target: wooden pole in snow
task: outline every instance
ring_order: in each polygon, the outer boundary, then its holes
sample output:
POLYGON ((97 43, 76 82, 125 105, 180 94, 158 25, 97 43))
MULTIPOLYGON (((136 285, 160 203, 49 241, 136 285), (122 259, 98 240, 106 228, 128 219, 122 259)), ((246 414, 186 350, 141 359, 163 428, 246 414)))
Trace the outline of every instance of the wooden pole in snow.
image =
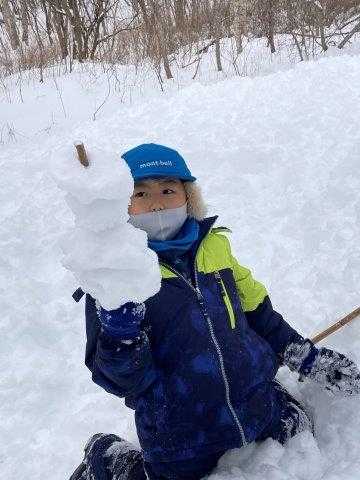
POLYGON ((87 167, 89 166, 89 162, 87 154, 83 143, 81 142, 75 142, 75 149, 76 147, 79 162, 85 167, 87 167))
POLYGON ((354 319, 359 316, 360 316, 360 306, 353 311, 341 319, 337 322, 318 334, 314 336, 311 340, 314 344, 317 343, 331 334, 340 329, 345 325, 349 323, 354 319))

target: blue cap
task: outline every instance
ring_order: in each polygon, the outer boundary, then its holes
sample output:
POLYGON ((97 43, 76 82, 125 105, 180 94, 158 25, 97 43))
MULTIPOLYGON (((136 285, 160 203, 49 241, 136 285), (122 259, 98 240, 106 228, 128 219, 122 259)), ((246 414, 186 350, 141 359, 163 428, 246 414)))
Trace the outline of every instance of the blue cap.
POLYGON ((131 171, 134 181, 147 178, 157 178, 166 177, 177 178, 186 181, 194 181, 197 179, 192 176, 182 156, 177 151, 162 145, 152 143, 148 144, 142 144, 124 153, 122 157, 128 165, 131 171))

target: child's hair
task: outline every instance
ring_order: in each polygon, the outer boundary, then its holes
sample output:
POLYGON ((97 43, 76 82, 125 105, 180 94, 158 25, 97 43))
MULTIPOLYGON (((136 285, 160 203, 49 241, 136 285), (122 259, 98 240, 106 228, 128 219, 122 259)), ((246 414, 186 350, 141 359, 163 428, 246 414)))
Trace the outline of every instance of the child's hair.
POLYGON ((183 183, 187 198, 188 212, 189 217, 193 217, 197 220, 201 220, 204 219, 207 213, 207 209, 202 197, 201 190, 199 186, 196 182, 187 181, 183 182, 183 183))

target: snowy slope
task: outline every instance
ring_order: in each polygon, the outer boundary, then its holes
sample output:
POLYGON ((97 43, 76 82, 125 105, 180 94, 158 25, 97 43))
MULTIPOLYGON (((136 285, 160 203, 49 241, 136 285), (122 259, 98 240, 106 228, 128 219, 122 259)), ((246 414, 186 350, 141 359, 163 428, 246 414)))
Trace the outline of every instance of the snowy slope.
MULTIPOLYGON (((217 72, 214 46, 201 56, 200 64, 193 48, 186 48, 171 59, 171 69, 174 79, 169 81, 159 81, 158 74, 151 63, 145 63, 140 66, 114 64, 80 63, 73 64, 74 71, 69 74, 67 65, 59 64, 46 68, 42 73, 45 82, 39 84, 39 72, 34 69, 0 79, 0 145, 31 141, 43 142, 45 138, 54 134, 62 134, 76 123, 91 120, 98 122, 116 113, 122 112, 125 107, 162 96, 162 91, 168 93, 175 92, 184 87, 194 83, 193 77, 204 85, 235 76, 248 77, 264 75, 293 68, 300 60, 292 38, 287 35, 276 35, 276 53, 270 54, 266 38, 255 38, 244 41, 242 55, 237 54, 234 39, 224 38, 221 42, 222 62, 223 72, 217 72)), ((330 58, 344 54, 345 52, 332 46, 324 53, 319 46, 314 45, 310 50, 315 59, 330 58)), ((346 55, 360 56, 360 33, 357 33, 346 47, 346 55)))
MULTIPOLYGON (((111 111, 102 121, 60 125, 49 132, 3 146, 0 151, 0 295, 1 301, 0 388, 0 466, 3 478, 9 480, 50 478, 56 480, 67 478, 80 459, 83 444, 93 432, 113 432, 136 442, 132 412, 125 408, 123 401, 107 394, 91 383, 89 373, 83 364, 84 350, 83 306, 74 304, 70 296, 78 283, 62 266, 58 239, 72 224, 73 218, 60 191, 51 179, 51 152, 81 138, 90 149, 96 147, 109 152, 120 152, 139 143, 153 141, 178 148, 188 160, 203 189, 211 214, 220 213, 219 224, 233 228, 232 242, 239 261, 253 270, 255 276, 268 286, 274 306, 305 336, 315 333, 360 304, 360 226, 360 57, 343 55, 297 66, 291 70, 256 78, 233 78, 209 85, 196 83, 186 88, 111 111)), ((284 370, 278 375, 291 391, 314 411, 316 422, 317 441, 303 435, 294 439, 284 448, 271 441, 226 454, 211 479, 282 480, 313 478, 331 480, 357 479, 360 474, 360 424, 359 399, 333 399, 307 384, 297 384, 296 377, 284 370)), ((360 324, 355 322, 327 340, 326 344, 350 355, 360 363, 360 324)), ((47 112, 33 110, 27 122, 35 121, 47 112)), ((76 101, 68 107, 77 111, 76 101)))

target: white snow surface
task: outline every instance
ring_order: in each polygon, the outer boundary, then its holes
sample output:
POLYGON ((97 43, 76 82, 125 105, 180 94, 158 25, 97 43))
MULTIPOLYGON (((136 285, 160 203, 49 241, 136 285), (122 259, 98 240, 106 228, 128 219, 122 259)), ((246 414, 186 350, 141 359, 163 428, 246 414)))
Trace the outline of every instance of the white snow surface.
MULTIPOLYGON (((43 70, 41 74, 45 82, 39 83, 40 73, 36 68, 0 79, 0 145, 22 141, 43 142, 46 138, 55 134, 62 136, 77 123, 92 120, 99 123, 113 115, 119 117, 119 113, 127 106, 160 97, 163 91, 170 94, 194 83, 193 78, 205 85, 227 79, 236 75, 243 77, 259 76, 290 69, 299 63, 299 54, 290 35, 275 35, 276 53, 270 54, 267 40, 263 38, 244 39, 243 52, 239 56, 234 39, 225 38, 221 40, 222 72, 216 71, 215 46, 211 46, 201 57, 201 62, 195 53, 198 48, 186 48, 171 58, 171 70, 174 78, 170 81, 166 81, 164 72, 159 73, 149 61, 138 66, 114 64, 82 63, 74 62, 72 74, 68 70, 68 65, 56 64, 43 70)), ((315 59, 329 58, 346 53, 357 57, 360 53, 360 32, 352 38, 345 50, 340 50, 329 42, 329 49, 324 53, 319 45, 313 44, 310 50, 315 59)), ((124 122, 124 116, 117 121, 124 122)))
POLYGON ((161 277, 156 254, 147 247, 147 236, 145 232, 135 228, 127 222, 129 217, 127 212, 130 196, 133 190, 133 180, 129 169, 119 154, 106 152, 95 147, 87 148, 89 166, 85 168, 78 160, 74 146, 69 145, 52 152, 51 173, 58 186, 67 193, 66 200, 74 215, 74 225, 65 232, 60 244, 64 254, 63 265, 74 274, 83 290, 98 300, 103 307, 109 310, 117 308, 128 301, 141 302, 157 293, 160 288, 161 277), (141 285, 138 281, 142 277, 141 285))
MULTIPOLYGON (((75 223, 63 191, 57 187, 49 173, 53 168, 51 152, 67 147, 79 138, 87 145, 112 154, 144 142, 159 142, 179 149, 198 178, 211 214, 221 214, 217 224, 231 227, 233 248, 239 262, 250 267, 256 277, 267 286, 274 306, 301 333, 307 336, 314 334, 358 306, 360 278, 360 81, 360 57, 344 55, 301 64, 294 69, 256 78, 231 78, 208 86, 197 82, 186 88, 125 106, 96 122, 83 121, 10 144, 0 149, 0 292, 1 304, 0 383, 1 477, 7 479, 62 480, 70 475, 81 459, 83 446, 90 435, 97 432, 116 433, 132 442, 137 442, 132 412, 125 407, 123 401, 106 393, 94 384, 83 362, 85 341, 83 305, 72 302, 71 294, 78 285, 76 277, 63 267, 59 240, 75 223)), ((359 398, 332 398, 311 383, 300 384, 286 368, 279 372, 279 380, 314 413, 317 438, 302 433, 283 447, 271 440, 226 453, 210 478, 218 480, 296 480, 301 479, 356 480, 360 473, 360 421, 359 398)), ((360 364, 360 324, 357 320, 322 343, 349 355, 360 364)), ((38 108, 32 116, 39 117, 48 113, 38 108)), ((137 279, 141 290, 145 274, 137 279)), ((74 175, 77 164, 73 162, 71 168, 74 175)), ((72 108, 77 109, 75 96, 72 108)))

